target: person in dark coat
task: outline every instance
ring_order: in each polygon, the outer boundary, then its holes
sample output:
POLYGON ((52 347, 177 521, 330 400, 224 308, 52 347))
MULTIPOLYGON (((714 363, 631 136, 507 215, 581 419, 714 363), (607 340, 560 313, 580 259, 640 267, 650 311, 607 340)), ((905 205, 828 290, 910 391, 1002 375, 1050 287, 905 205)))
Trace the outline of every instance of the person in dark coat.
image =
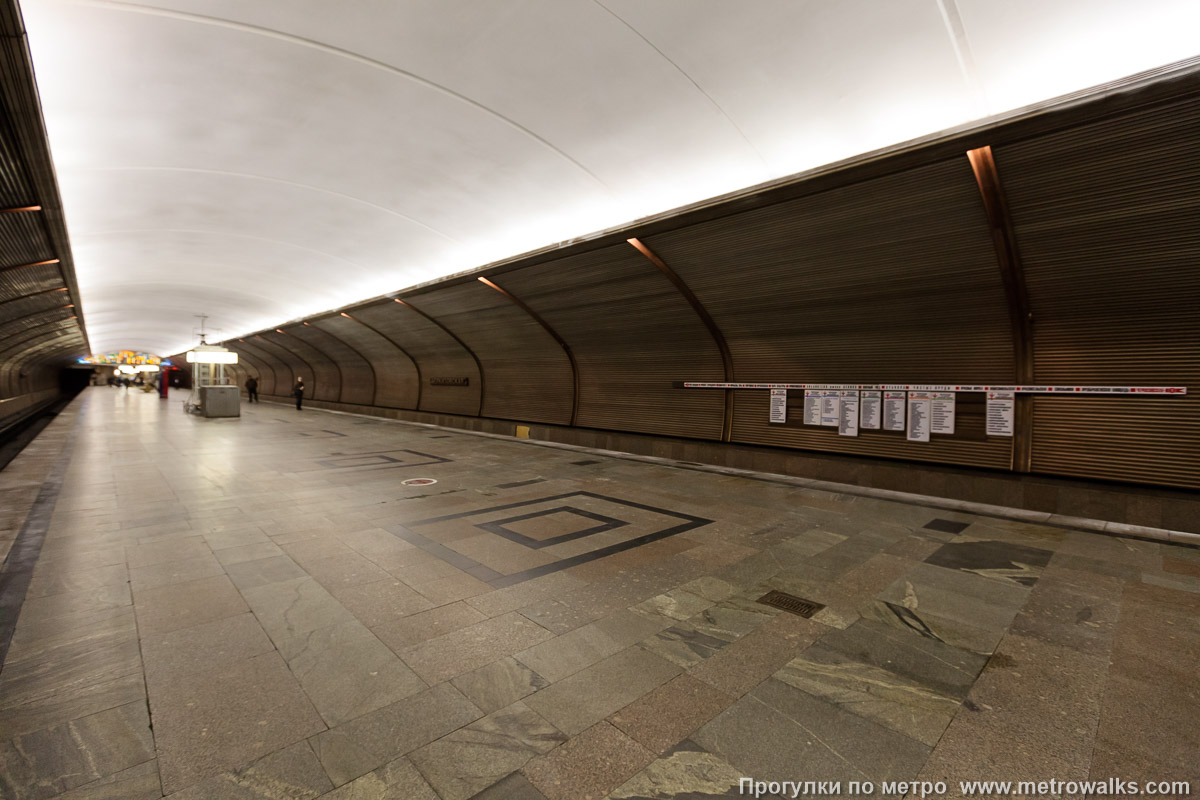
POLYGON ((245 385, 248 395, 248 402, 258 402, 258 380, 252 376, 246 380, 245 385))
POLYGON ((304 384, 302 378, 297 378, 293 391, 296 401, 296 406, 297 410, 301 410, 302 406, 302 400, 304 393, 304 384))

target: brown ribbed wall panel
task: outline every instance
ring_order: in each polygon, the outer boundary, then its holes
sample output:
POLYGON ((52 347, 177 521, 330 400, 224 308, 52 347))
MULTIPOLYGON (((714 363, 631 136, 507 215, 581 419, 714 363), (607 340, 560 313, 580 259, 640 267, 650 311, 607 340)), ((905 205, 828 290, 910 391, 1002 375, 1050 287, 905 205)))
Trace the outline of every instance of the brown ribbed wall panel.
POLYGON ((240 346, 252 348, 252 352, 258 352, 270 364, 274 371, 273 395, 289 396, 297 378, 303 378, 306 386, 311 387, 316 384, 311 369, 289 351, 283 350, 273 343, 260 336, 255 336, 246 339, 240 346))
POLYGON ((1010 203, 1032 303, 1036 380, 1046 383, 1186 385, 1190 394, 1179 398, 1036 398, 1034 408, 1033 469, 1039 472, 1200 488, 1200 191, 1200 100, 1192 99, 995 149, 996 159, 1010 203))
MULTIPOLYGON (((243 342, 235 341, 229 341, 222 344, 239 355, 239 361, 243 363, 245 373, 252 374, 257 378, 259 383, 258 390, 261 394, 276 394, 275 387, 275 374, 271 364, 266 361, 260 352, 256 351, 251 352, 243 342)), ((176 361, 177 364, 186 369, 183 361, 176 361)))
POLYGON ((352 348, 330 333, 310 323, 291 327, 287 329, 288 334, 304 341, 336 364, 340 388, 338 402, 365 405, 371 405, 375 392, 375 379, 372 365, 352 348))
POLYGON ((0 302, 0 323, 7 323, 31 314, 58 308, 71 303, 69 293, 65 291, 44 291, 37 294, 18 297, 14 299, 0 302))
MULTIPOLYGON (((415 311, 391 300, 354 309, 349 312, 355 317, 363 320, 402 347, 419 363, 423 383, 420 398, 420 410, 476 416, 480 406, 481 377, 473 358, 454 338, 415 311), (468 378, 468 386, 441 386, 430 383, 440 378, 468 378)), ((423 308, 417 296, 412 301, 417 308, 423 308)))
POLYGON ((62 286, 62 283, 57 264, 40 264, 36 266, 25 266, 0 272, 0 302, 21 296, 62 286))
POLYGON ((46 260, 56 257, 45 232, 40 213, 36 212, 0 214, 0 268, 46 260))
POLYGON ((394 343, 360 322, 338 315, 311 320, 311 325, 327 331, 353 348, 371 363, 373 368, 376 384, 374 404, 382 407, 416 409, 418 376, 415 363, 394 343))
POLYGON ((263 332, 262 337, 287 351, 308 366, 313 376, 313 382, 305 381, 305 397, 325 401, 338 402, 341 389, 341 378, 339 366, 329 355, 319 348, 297 337, 295 332, 300 326, 288 326, 282 334, 275 331, 263 332))
POLYGON ((574 386, 569 359, 562 348, 535 319, 499 292, 477 281, 412 297, 413 303, 445 325, 464 341, 479 358, 483 366, 486 389, 482 414, 489 417, 560 424, 570 424, 574 386))
POLYGON ((672 382, 689 379, 720 381, 725 378, 720 352, 697 315, 667 278, 637 250, 625 243, 504 274, 495 280, 534 309, 565 340, 575 354, 580 373, 579 426, 696 438, 720 438, 724 403, 722 393, 672 389, 672 382))
MULTIPOLYGON (((995 251, 971 167, 965 156, 647 238, 645 242, 683 278, 727 338, 738 381, 914 383, 1009 382, 1014 378, 1013 343, 995 251)), ((903 435, 863 430, 858 437, 840 437, 830 428, 770 425, 765 391, 736 393, 733 441, 817 450, 992 467, 1008 467, 1012 443, 961 430, 953 437, 935 436, 931 443, 909 443, 903 435)))

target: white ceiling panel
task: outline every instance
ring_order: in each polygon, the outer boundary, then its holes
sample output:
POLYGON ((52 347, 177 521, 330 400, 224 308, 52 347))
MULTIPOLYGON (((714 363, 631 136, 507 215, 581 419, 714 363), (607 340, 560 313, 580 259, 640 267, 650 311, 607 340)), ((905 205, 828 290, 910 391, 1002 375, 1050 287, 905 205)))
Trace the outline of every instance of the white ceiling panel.
POLYGON ((406 286, 922 135, 1193 55, 1198 3, 1175 0, 1016 0, 999 4, 988 0, 505 0, 156 0, 26 0, 22 4, 67 216, 90 336, 97 351, 131 347, 168 353, 191 342, 192 314, 208 313, 213 326, 231 336, 406 286))

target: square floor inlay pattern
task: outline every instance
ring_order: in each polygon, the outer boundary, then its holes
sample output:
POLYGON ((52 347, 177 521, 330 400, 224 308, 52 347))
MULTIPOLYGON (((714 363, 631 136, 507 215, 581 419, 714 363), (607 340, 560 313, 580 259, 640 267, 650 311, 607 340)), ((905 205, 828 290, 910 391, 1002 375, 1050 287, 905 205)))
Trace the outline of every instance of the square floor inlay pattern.
MULTIPOLYGON (((460 568, 470 571, 478 566, 497 574, 484 578, 492 586, 502 588, 645 545, 710 524, 710 519, 632 501, 585 491, 581 491, 477 509, 408 523, 406 527, 423 539, 460 554, 460 568), (509 545, 544 554, 547 560, 533 566, 525 566, 509 545), (494 537, 492 542, 479 541, 480 536, 494 537)), ((404 538, 433 552, 442 553, 409 535, 404 538)))
POLYGON ((442 463, 448 463, 450 459, 408 449, 339 456, 336 458, 319 460, 318 464, 329 469, 351 469, 365 467, 375 469, 387 469, 401 467, 425 466, 442 463))

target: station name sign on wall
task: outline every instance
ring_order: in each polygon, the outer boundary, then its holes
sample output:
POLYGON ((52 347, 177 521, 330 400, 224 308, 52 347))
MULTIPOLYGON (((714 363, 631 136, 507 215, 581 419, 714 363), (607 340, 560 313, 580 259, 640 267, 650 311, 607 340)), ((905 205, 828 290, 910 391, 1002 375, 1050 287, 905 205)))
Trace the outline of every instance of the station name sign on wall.
POLYGON ((429 385, 434 386, 469 386, 469 377, 431 377, 429 380, 429 385))

